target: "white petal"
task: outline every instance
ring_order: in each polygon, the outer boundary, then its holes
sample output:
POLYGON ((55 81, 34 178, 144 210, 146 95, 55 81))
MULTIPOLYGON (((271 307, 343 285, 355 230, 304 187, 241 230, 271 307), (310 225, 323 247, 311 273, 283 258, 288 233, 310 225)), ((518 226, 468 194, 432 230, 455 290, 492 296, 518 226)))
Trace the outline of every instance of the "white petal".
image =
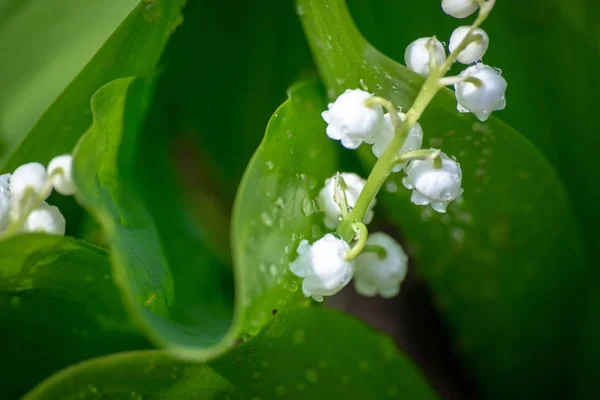
POLYGON ((75 194, 76 188, 72 173, 72 169, 73 159, 71 155, 61 155, 52 159, 48 165, 48 174, 51 178, 55 190, 61 194, 67 196, 75 194))

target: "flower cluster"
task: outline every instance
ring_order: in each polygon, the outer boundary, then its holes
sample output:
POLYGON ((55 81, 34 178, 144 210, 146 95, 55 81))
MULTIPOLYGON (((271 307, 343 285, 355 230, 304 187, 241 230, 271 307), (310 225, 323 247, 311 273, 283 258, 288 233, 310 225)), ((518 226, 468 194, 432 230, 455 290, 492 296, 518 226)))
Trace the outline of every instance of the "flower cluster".
MULTIPOLYGON (((505 94, 507 83, 498 69, 483 64, 482 59, 489 47, 489 37, 485 31, 479 27, 461 26, 454 30, 449 40, 448 50, 452 53, 456 53, 454 60, 467 65, 473 64, 460 73, 458 77, 445 81, 454 85, 458 111, 462 113, 472 113, 481 121, 487 120, 492 112, 504 109, 506 105, 505 94)), ((434 37, 418 38, 408 46, 405 53, 405 63, 408 68, 423 76, 429 76, 431 65, 439 67, 447 60, 443 44, 434 37)), ((457 18, 465 18, 475 12, 481 4, 487 7, 493 5, 493 1, 475 0, 443 0, 442 5, 444 12, 457 18)))
POLYGON ((72 157, 68 155, 61 155, 51 160, 47 169, 40 163, 30 163, 19 166, 12 174, 5 174, 0 176, 0 235, 7 236, 11 234, 31 232, 40 232, 57 235, 64 235, 66 223, 63 216, 57 207, 49 205, 46 201, 53 189, 63 195, 72 195, 77 191, 72 175, 72 157))
POLYGON ((313 243, 303 240, 297 250, 298 256, 290 265, 290 272, 303 279, 302 287, 304 295, 319 301, 338 292, 353 279, 356 291, 366 296, 378 295, 387 298, 397 295, 407 272, 408 257, 402 247, 389 235, 379 232, 369 235, 366 225, 372 221, 376 194, 390 174, 403 171, 406 175, 402 180, 405 187, 412 191, 411 200, 415 205, 430 206, 439 213, 445 213, 448 204, 462 196, 462 173, 459 163, 438 149, 422 149, 424 130, 417 120, 438 91, 448 85, 454 85, 458 111, 471 113, 484 122, 492 112, 505 108, 506 82, 497 70, 480 62, 489 47, 489 37, 479 26, 487 17, 496 0, 442 0, 442 8, 446 13, 457 18, 466 18, 479 8, 479 14, 473 25, 457 27, 449 41, 449 55, 445 51, 445 46, 434 37, 420 38, 409 45, 404 54, 407 68, 427 77, 411 108, 406 114, 399 111, 389 100, 360 89, 347 89, 321 114, 327 124, 326 133, 331 139, 338 140, 346 149, 355 149, 363 144, 372 145, 371 150, 378 160, 367 181, 353 173, 338 173, 326 180, 318 198, 318 203, 324 214, 324 225, 329 229, 336 229, 336 234, 329 233, 313 243), (455 60, 469 66, 457 76, 445 77, 455 60))

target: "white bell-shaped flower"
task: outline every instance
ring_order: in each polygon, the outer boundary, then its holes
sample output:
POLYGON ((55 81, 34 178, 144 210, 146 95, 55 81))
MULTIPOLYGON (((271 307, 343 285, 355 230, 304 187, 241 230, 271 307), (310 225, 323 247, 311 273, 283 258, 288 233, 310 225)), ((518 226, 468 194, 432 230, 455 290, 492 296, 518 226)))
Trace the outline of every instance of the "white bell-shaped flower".
POLYGON ((434 43, 435 64, 439 67, 446 59, 445 49, 441 42, 434 38, 427 37, 414 40, 406 49, 404 57, 406 66, 410 69, 423 76, 429 76, 429 69, 430 53, 427 45, 430 39, 433 39, 434 43))
POLYGON ((23 232, 40 232, 55 235, 64 235, 65 231, 66 223, 65 219, 57 207, 51 206, 44 202, 41 206, 31 212, 28 217, 23 226, 23 232))
POLYGON ((372 105, 368 106, 364 104, 365 100, 373 96, 369 93, 359 89, 347 90, 342 94, 332 103, 328 104, 328 110, 322 113, 322 117, 328 125, 326 131, 327 135, 332 139, 336 140, 340 140, 343 146, 349 149, 355 149, 365 142, 370 143, 372 136, 376 131, 382 122, 383 116, 382 106, 378 105, 372 105))
POLYGON ((28 189, 33 191, 38 196, 43 194, 47 198, 50 193, 43 193, 46 184, 47 174, 45 167, 39 163, 28 163, 17 168, 11 176, 9 182, 9 189, 13 198, 21 200, 28 189))
MULTIPOLYGON (((375 137, 372 149, 373 154, 379 159, 388 146, 394 135, 395 130, 388 112, 384 116, 384 126, 375 137)), ((420 124, 417 122, 412 127, 399 152, 401 154, 411 151, 417 150, 421 148, 423 140, 423 131, 420 124)), ((402 170, 407 164, 406 162, 397 164, 393 167, 392 172, 397 172, 402 170)), ((403 121, 406 115, 400 111, 397 116, 403 121)))
POLYGON ((0 176, 0 233, 5 229, 8 223, 10 215, 11 195, 9 189, 9 184, 10 174, 4 174, 0 176))
MULTIPOLYGON (((317 201, 321 209, 324 213, 324 224, 329 229, 335 229, 339 224, 341 213, 339 206, 334 200, 336 182, 337 174, 332 177, 327 179, 323 188, 320 192, 317 201)), ((346 185, 345 195, 349 207, 354 207, 358 198, 366 183, 366 181, 356 174, 352 173, 340 173, 339 175, 344 181, 346 185)), ((376 199, 374 199, 367 211, 362 223, 368 224, 372 221, 374 213, 373 208, 376 203, 376 199)))
POLYGON ((343 240, 332 234, 326 234, 324 237, 318 240, 311 245, 306 240, 302 240, 299 245, 297 250, 298 256, 294 261, 290 263, 290 269, 293 274, 303 279, 302 286, 303 292, 306 297, 312 296, 315 301, 323 301, 323 296, 330 296, 335 294, 345 287, 352 278, 355 270, 355 264, 353 260, 349 261, 345 259, 346 253, 350 250, 350 246, 343 240))
MULTIPOLYGON (((483 58, 489 46, 489 37, 485 31, 480 28, 475 28, 472 35, 480 35, 482 39, 469 43, 465 49, 458 54, 457 61, 463 64, 470 64, 483 58)), ((455 29, 452 34, 449 41, 449 51, 452 53, 465 38, 470 29, 470 26, 462 26, 455 29)))
POLYGON ((449 15, 460 19, 465 18, 474 13, 477 9, 478 5, 476 0, 442 0, 441 6, 444 12, 449 15))
POLYGON ((53 158, 48 165, 48 174, 50 177, 55 190, 59 193, 66 196, 73 195, 76 191, 75 183, 72 174, 72 168, 73 160, 72 156, 67 154, 59 156, 53 158))
POLYGON ((407 269, 408 257, 401 246, 391 237, 384 233, 378 232, 369 235, 365 245, 370 246, 376 246, 382 249, 382 253, 374 252, 363 252, 356 259, 356 269, 354 277, 354 285, 357 292, 362 295, 371 297, 378 294, 385 298, 390 298, 397 295, 400 290, 400 286, 407 273, 407 269))
POLYGON ((449 158, 443 153, 440 154, 442 164, 441 168, 435 168, 433 159, 411 161, 405 170, 407 176, 403 178, 403 183, 406 188, 413 190, 411 201, 417 205, 426 205, 430 204, 435 211, 442 213, 446 212, 446 208, 448 203, 458 198, 463 192, 461 185, 462 181, 462 172, 459 164, 455 161, 449 158))
POLYGON ((481 121, 486 121, 493 111, 503 110, 506 106, 505 92, 507 87, 507 83, 497 70, 483 64, 479 63, 464 70, 458 77, 471 77, 476 78, 480 81, 480 85, 476 85, 471 82, 459 82, 454 85, 458 111, 462 113, 472 112, 481 121))

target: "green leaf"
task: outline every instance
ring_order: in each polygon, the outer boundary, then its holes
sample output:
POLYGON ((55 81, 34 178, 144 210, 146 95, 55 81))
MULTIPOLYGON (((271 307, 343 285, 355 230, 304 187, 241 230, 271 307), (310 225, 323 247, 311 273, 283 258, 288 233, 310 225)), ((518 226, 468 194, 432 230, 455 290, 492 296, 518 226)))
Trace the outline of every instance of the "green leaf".
MULTIPOLYGON (((569 346, 555 346, 571 333, 569 320, 584 267, 579 231, 567 195, 555 172, 535 148, 514 130, 494 118, 482 124, 470 115, 459 115, 452 92, 445 90, 437 96, 420 121, 425 133, 425 144, 441 148, 448 154, 457 156, 463 170, 464 201, 454 203, 446 216, 411 204, 409 191, 403 188, 400 174, 394 175, 380 197, 390 217, 406 237, 411 255, 416 259, 417 272, 427 280, 434 293, 434 300, 452 330, 457 350, 462 354, 485 394, 493 398, 540 396, 560 390, 562 365, 568 360, 569 346)), ((330 98, 348 88, 364 86, 407 110, 424 79, 380 53, 362 38, 350 17, 343 0, 299 0, 298 9, 330 98)), ((361 149, 360 155, 368 168, 374 163, 370 149, 361 149)))
POLYGON ((153 118, 160 114, 152 113, 144 125, 154 86, 150 80, 121 79, 103 87, 93 98, 94 124, 80 142, 75 153, 74 169, 81 203, 98 218, 107 233, 108 242, 113 252, 115 275, 125 295, 126 303, 149 337, 157 344, 167 347, 188 358, 205 359, 230 347, 238 337, 255 335, 277 311, 303 298, 297 282, 287 271, 287 264, 292 259, 299 240, 320 235, 322 217, 315 213, 314 201, 310 197, 321 182, 335 170, 334 146, 321 134, 325 125, 316 113, 313 118, 306 118, 307 110, 315 112, 325 106, 322 90, 317 84, 305 84, 292 89, 289 100, 278 110, 270 122, 263 143, 250 164, 239 192, 233 218, 233 275, 206 243, 204 227, 196 225, 190 209, 190 192, 179 184, 195 176, 174 162, 170 150, 175 146, 166 121, 153 118), (235 278, 235 304, 232 303, 232 282, 235 278), (156 126, 163 127, 161 135, 156 135, 156 126))
POLYGON ((2 74, 0 74, 0 122, 0 164, 2 164, 44 111, 93 56, 118 25, 132 9, 137 0, 114 0, 87 3, 76 0, 56 0, 51 2, 44 0, 2 0, 0 4, 0 53, 2 60, 2 74))
MULTIPOLYGON (((56 155, 71 152, 75 144, 92 122, 89 107, 90 97, 104 84, 118 78, 132 76, 142 76, 153 72, 168 38, 172 32, 180 22, 180 10, 186 0, 146 0, 139 3, 81 71, 43 114, 26 136, 25 135, 32 121, 25 123, 20 127, 15 126, 6 150, 0 154, 0 171, 10 172, 23 163, 33 161, 45 163, 56 155)), ((15 113, 15 117, 21 118, 20 103, 37 108, 29 110, 34 117, 48 105, 51 94, 38 104, 31 101, 32 93, 28 86, 20 86, 18 95, 25 98, 19 102, 11 100, 10 108, 6 112, 15 113)), ((77 46, 89 45, 89 43, 79 43, 81 25, 72 26, 63 20, 61 13, 61 18, 56 18, 61 28, 67 30, 69 37, 73 37, 77 46)), ((55 50, 57 45, 64 46, 61 36, 47 35, 46 28, 42 25, 43 32, 54 44, 46 46, 45 41, 36 41, 36 45, 52 52, 47 56, 56 57, 55 50)), ((41 12, 45 18, 49 17, 40 7, 56 7, 55 3, 36 1, 23 6, 22 10, 29 10, 30 5, 32 13, 41 12), (41 6, 37 3, 47 4, 41 6)), ((31 85, 38 87, 37 80, 52 82, 52 76, 38 75, 39 71, 29 67, 21 69, 24 75, 27 70, 31 76, 31 85)), ((99 7, 105 10, 111 8, 109 4, 102 2, 92 8, 85 6, 93 12, 92 17, 97 20, 97 14, 102 14, 94 7, 99 7)), ((75 19, 74 23, 92 27, 87 19, 75 19)), ((14 59, 21 59, 21 45, 13 50, 20 52, 14 59)), ((54 69, 62 67, 62 62, 47 70, 49 74, 54 69)), ((72 8, 65 5, 69 18, 77 18, 76 14, 71 17, 69 13, 72 8)), ((54 97, 61 86, 56 86, 51 93, 54 97)), ((29 32, 28 25, 16 28, 29 32)), ((26 22, 35 24, 35 20, 30 19, 26 22)), ((124 4, 118 8, 126 8, 124 4)))
POLYGON ((0 323, 2 334, 0 369, 0 383, 3 398, 17 398, 49 375, 71 364, 100 355, 128 350, 146 348, 148 345, 130 320, 121 303, 119 293, 112 280, 107 254, 102 250, 73 239, 44 235, 23 235, 0 241, 0 251, 2 262, 0 269, 0 323))
POLYGON ((335 311, 319 308, 296 309, 285 315, 278 314, 267 328, 257 338, 242 345, 207 365, 177 360, 162 352, 134 352, 90 361, 62 371, 38 386, 24 399, 67 398, 78 395, 83 399, 102 397, 119 398, 131 395, 147 398, 208 399, 269 399, 282 397, 288 399, 354 398, 361 399, 416 399, 425 400, 438 398, 420 372, 406 356, 399 352, 390 338, 374 331, 360 322, 335 311))

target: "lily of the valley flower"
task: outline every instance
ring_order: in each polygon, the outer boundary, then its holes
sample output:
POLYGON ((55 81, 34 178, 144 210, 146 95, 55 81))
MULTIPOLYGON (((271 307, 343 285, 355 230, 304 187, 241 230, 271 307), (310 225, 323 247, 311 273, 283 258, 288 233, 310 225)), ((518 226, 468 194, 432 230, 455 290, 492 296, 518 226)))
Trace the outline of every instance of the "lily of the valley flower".
MULTIPOLYGON (((395 129, 391 122, 389 114, 384 114, 384 127, 377 133, 372 149, 373 154, 379 159, 388 146, 395 133, 395 129)), ((423 140, 423 131, 419 123, 415 123, 411 129, 400 150, 400 154, 419 149, 421 148, 423 140)), ((397 164, 392 168, 392 172, 397 172, 403 169, 407 163, 403 163, 397 164)), ((401 120, 404 120, 406 114, 399 112, 398 114, 401 120)))
POLYGON ((368 246, 377 246, 382 252, 370 251, 361 253, 356 259, 356 269, 354 279, 354 285, 357 292, 362 295, 371 297, 379 294, 385 298, 390 298, 395 296, 399 293, 401 284, 407 273, 407 268, 408 258, 402 247, 390 236, 382 232, 378 232, 369 235, 366 244, 368 246))
POLYGON ((15 201, 20 201, 28 190, 36 196, 45 196, 44 199, 48 197, 50 193, 44 193, 46 186, 47 173, 45 168, 42 164, 34 162, 22 165, 17 168, 10 177, 9 184, 9 189, 14 200, 15 201))
POLYGON ((506 80, 502 77, 498 71, 484 64, 479 63, 464 70, 458 77, 471 77, 479 80, 479 85, 469 81, 460 82, 455 84, 455 94, 457 101, 457 108, 459 112, 464 113, 472 112, 481 121, 486 121, 492 112, 504 109, 506 105, 505 93, 507 86, 506 80))
POLYGON ((326 132, 329 137, 335 140, 340 140, 343 146, 349 149, 355 149, 360 146, 363 142, 372 143, 372 136, 377 130, 383 119, 383 112, 380 105, 365 105, 365 100, 373 96, 369 93, 359 89, 347 90, 342 94, 332 103, 328 104, 328 110, 322 113, 322 117, 328 124, 326 132))
POLYGON ((72 174, 72 169, 73 159, 71 155, 62 155, 56 157, 51 160, 48 166, 48 174, 51 178, 54 189, 59 193, 66 196, 72 195, 76 192, 76 188, 72 174))
POLYGON ((32 232, 45 233, 55 235, 64 235, 65 231, 66 223, 65 219, 57 207, 51 206, 44 202, 41 206, 32 211, 27 218, 23 226, 23 232, 32 232))
POLYGON ((302 287, 303 292, 306 297, 310 296, 317 301, 323 301, 323 297, 333 295, 340 291, 351 280, 355 270, 355 265, 354 260, 347 261, 345 258, 346 253, 350 250, 350 246, 343 240, 331 234, 326 234, 324 237, 318 240, 311 245, 306 240, 302 240, 299 245, 297 250, 298 256, 290 265, 291 272, 297 276, 303 278, 302 287))
POLYGON ((455 161, 449 158, 444 153, 440 153, 442 168, 436 168, 432 159, 411 161, 405 170, 407 176, 403 178, 403 183, 406 188, 413 190, 411 201, 417 205, 426 205, 430 204, 435 211, 442 213, 446 212, 446 208, 448 203, 458 198, 463 192, 461 185, 462 181, 462 172, 459 164, 455 161))
MULTIPOLYGON (((340 207, 334 200, 335 187, 336 183, 336 179, 339 179, 337 174, 332 177, 327 179, 323 188, 320 192, 317 200, 320 207, 324 214, 324 224, 329 229, 334 229, 338 226, 341 213, 340 207)), ((359 196, 365 185, 366 181, 355 173, 340 173, 339 175, 344 181, 346 187, 344 191, 349 207, 354 207, 359 196)), ((377 199, 374 199, 364 217, 363 223, 367 224, 371 222, 374 214, 373 209, 377 199)))

